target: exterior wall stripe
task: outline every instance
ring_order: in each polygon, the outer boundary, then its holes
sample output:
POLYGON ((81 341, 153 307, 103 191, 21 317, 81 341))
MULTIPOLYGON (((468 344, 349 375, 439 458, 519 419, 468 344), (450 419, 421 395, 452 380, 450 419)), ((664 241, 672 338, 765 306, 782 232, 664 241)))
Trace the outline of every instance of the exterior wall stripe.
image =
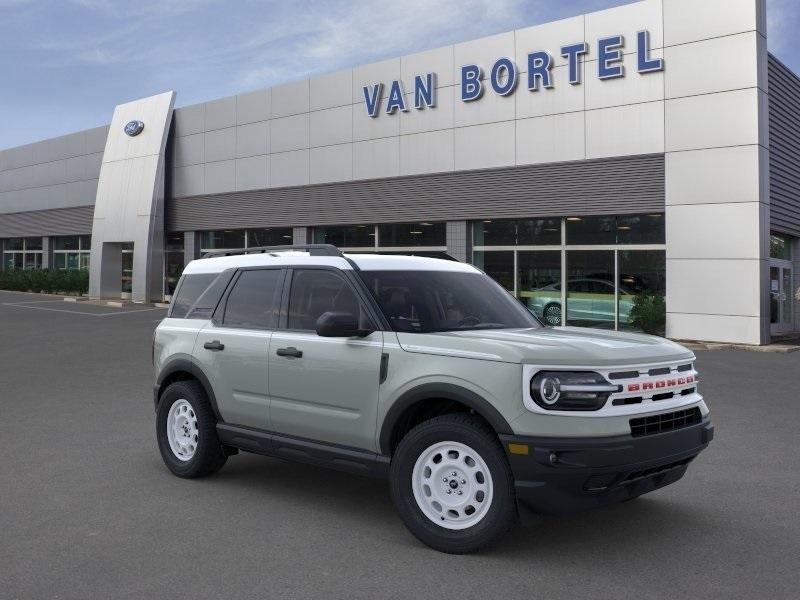
POLYGON ((773 56, 769 55, 769 98, 770 188, 770 225, 772 230, 800 237, 800 78, 773 56))
POLYGON ((83 235, 92 234, 92 222, 94 211, 94 205, 87 206, 20 212, 0 215, 0 238, 17 237, 83 235))
POLYGON ((168 231, 185 231, 252 227, 303 226, 431 220, 453 221, 475 219, 663 212, 665 208, 664 155, 657 154, 605 159, 420 175, 370 180, 197 196, 168 200, 166 210, 168 231))

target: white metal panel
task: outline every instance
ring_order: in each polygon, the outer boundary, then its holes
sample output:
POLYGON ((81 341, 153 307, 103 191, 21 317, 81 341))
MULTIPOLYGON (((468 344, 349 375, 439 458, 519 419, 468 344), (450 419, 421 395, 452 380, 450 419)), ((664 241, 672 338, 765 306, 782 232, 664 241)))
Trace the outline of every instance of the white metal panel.
POLYGON ((667 206, 678 205, 704 204, 715 198, 722 199, 727 203, 753 202, 767 195, 762 195, 759 165, 759 153, 767 150, 754 145, 666 153, 665 157, 667 177, 666 182, 667 206))
POLYGON ((353 167, 353 155, 352 144, 333 145, 310 149, 310 184, 346 181, 352 179, 353 167))
POLYGON ((516 118, 520 119, 579 111, 584 111, 586 104, 585 100, 586 92, 584 85, 569 85, 569 79, 568 66, 559 66, 552 69, 554 86, 548 89, 542 87, 537 91, 531 91, 527 89, 526 75, 522 76, 519 88, 515 94, 516 110, 516 118))
POLYGON ((672 206, 666 215, 666 227, 669 232, 669 244, 667 248, 667 258, 678 259, 712 258, 723 259, 758 259, 761 255, 761 232, 757 224, 768 217, 768 206, 757 201, 759 196, 754 196, 752 202, 672 206), (711 245, 707 240, 714 240, 711 245))
POLYGON ((386 98, 389 90, 389 86, 393 80, 400 79, 401 73, 401 59, 398 57, 371 64, 360 66, 353 69, 353 103, 363 105, 364 101, 363 88, 366 86, 372 86, 379 83, 383 83, 381 98, 386 98))
POLYGON ((763 17, 766 11, 766 0, 663 0, 664 22, 664 38, 666 47, 755 30, 766 36, 766 27, 763 17))
MULTIPOLYGON (((665 72, 656 72, 643 74, 637 73, 637 55, 628 53, 624 58, 625 77, 601 80, 597 75, 598 62, 595 60, 587 62, 584 66, 586 73, 584 88, 586 96, 586 110, 664 100, 665 72)), ((656 50, 651 53, 652 58, 662 58, 662 50, 656 50)))
POLYGON ((370 179, 390 177, 397 177, 400 173, 400 141, 399 136, 353 143, 353 179, 370 179))
POLYGON ((309 149, 304 149, 295 151, 279 153, 270 155, 270 187, 280 187, 302 185, 307 185, 309 182, 309 149))
POLYGON ((659 101, 590 111, 586 113, 587 158, 596 158, 640 154, 659 153, 664 151, 664 101, 659 101))
POLYGON ((459 170, 481 169, 515 165, 515 121, 507 121, 498 123, 456 128, 455 132, 454 169, 459 170))
MULTIPOLYGON (((667 259, 667 304, 669 312, 711 315, 746 316, 758 317, 760 313, 761 286, 751 283, 760 281, 760 261, 755 259, 725 259, 696 258, 692 259, 667 259)), ((704 338, 691 336, 697 339, 704 338)))
POLYGON ((406 175, 450 171, 454 170, 454 135, 453 130, 443 130, 441 131, 431 132, 402 136, 400 140, 400 165, 401 175, 406 175))
POLYGON ((416 76, 423 76, 430 71, 437 74, 437 86, 442 87, 455 85, 454 72, 454 46, 446 46, 401 57, 401 77, 406 93, 413 92, 416 76))
POLYGON ((666 133, 666 151, 676 151, 729 146, 756 144, 760 142, 759 93, 756 88, 668 100, 666 104, 666 118, 668 125, 666 133))
MULTIPOLYGON (((495 93, 489 85, 488 81, 484 81, 484 93, 480 100, 465 102, 461 101, 461 85, 455 85, 455 101, 454 122, 456 127, 468 126, 503 121, 514 120, 516 113, 514 95, 502 96, 495 93)), ((526 89, 520 87, 515 94, 529 93, 526 89)))
POLYGON ((665 59, 669 67, 665 73, 667 98, 706 94, 755 87, 759 86, 759 58, 758 45, 760 37, 755 31, 668 48, 665 51, 665 59))
MULTIPOLYGON (((618 35, 623 35, 625 42, 624 53, 629 54, 637 52, 637 32, 645 30, 650 33, 650 48, 662 48, 664 38, 662 12, 662 0, 646 0, 641 2, 631 3, 601 11, 586 14, 586 40, 591 46, 590 54, 597 56, 597 41, 602 38, 618 35)), ((704 2, 708 0, 693 0, 697 2, 704 2)))
POLYGON ((348 105, 311 112, 309 119, 310 147, 326 146, 351 142, 353 138, 353 105, 348 105))
POLYGON ((277 153, 306 148, 309 148, 309 113, 305 113, 281 118, 276 118, 271 121, 270 141, 272 153, 277 153))
POLYGON ((461 82, 461 67, 468 64, 476 64, 483 69, 484 78, 488 76, 493 65, 497 59, 502 57, 515 58, 515 33, 511 31, 457 44, 454 47, 454 62, 453 77, 455 85, 461 82))
POLYGON ((583 112, 577 112, 526 119, 522 119, 516 122, 516 161, 518 165, 581 160, 586 158, 585 138, 585 117, 583 112))
POLYGON ((432 131, 454 127, 454 104, 461 101, 454 98, 456 88, 452 87, 439 88, 436 93, 436 106, 417 109, 413 107, 414 99, 412 94, 406 94, 406 102, 409 107, 409 111, 395 115, 384 115, 380 118, 400 118, 400 134, 419 133, 425 131, 432 131))
POLYGON ((277 86, 272 88, 271 97, 272 118, 278 118, 308 112, 310 104, 309 91, 309 80, 302 80, 277 86))
POLYGON ((310 110, 313 111, 342 106, 351 105, 353 101, 352 97, 353 75, 352 68, 342 70, 312 78, 310 81, 310 110))

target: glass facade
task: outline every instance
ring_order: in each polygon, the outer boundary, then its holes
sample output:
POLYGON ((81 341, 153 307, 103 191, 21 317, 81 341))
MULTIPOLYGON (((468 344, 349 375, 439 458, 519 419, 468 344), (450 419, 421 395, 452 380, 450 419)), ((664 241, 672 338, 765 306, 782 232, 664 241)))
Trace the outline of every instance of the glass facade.
POLYGON ((374 250, 399 251, 421 249, 426 249, 444 251, 446 247, 446 224, 442 222, 419 222, 415 223, 384 224, 378 225, 350 225, 315 227, 313 236, 314 242, 332 244, 342 249, 349 250, 374 250))
POLYGON ((770 258, 775 259, 788 261, 792 259, 791 242, 791 238, 777 234, 772 234, 770 237, 770 258))
POLYGON ((293 232, 291 228, 266 228, 262 229, 205 231, 200 233, 200 241, 201 253, 215 250, 231 250, 264 246, 287 245, 292 243, 293 237, 293 232))
POLYGON ((29 237, 27 238, 10 238, 2 240, 3 258, 3 265, 5 269, 22 269, 41 268, 43 264, 43 239, 40 237, 29 237))
POLYGON ((539 318, 547 324, 629 329, 651 328, 665 317, 664 301, 666 272, 664 214, 477 221, 473 223, 473 262, 512 293, 539 318), (640 304, 647 307, 649 320, 636 316, 637 296, 640 304))
POLYGON ((376 236, 375 225, 345 225, 347 226, 315 227, 313 237, 314 243, 327 244, 331 244, 341 248, 374 248, 376 244, 375 240, 376 236))
POLYGON ((91 244, 91 236, 65 236, 53 238, 53 254, 54 268, 62 270, 68 270, 89 269, 90 264, 91 244))

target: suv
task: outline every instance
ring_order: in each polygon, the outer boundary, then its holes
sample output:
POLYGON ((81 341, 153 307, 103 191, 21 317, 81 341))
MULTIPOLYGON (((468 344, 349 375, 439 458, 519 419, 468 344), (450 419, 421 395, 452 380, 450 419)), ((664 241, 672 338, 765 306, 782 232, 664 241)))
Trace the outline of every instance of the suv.
POLYGON ((178 477, 192 478, 213 474, 231 455, 244 451, 388 478, 393 501, 402 520, 416 537, 437 550, 456 554, 477 551, 511 526, 518 517, 518 503, 540 513, 565 513, 630 499, 677 481, 714 436, 707 408, 698 391, 693 353, 670 341, 643 335, 545 325, 483 272, 465 263, 425 257, 369 254, 344 255, 333 246, 310 245, 223 252, 187 264, 169 312, 154 332, 155 400, 158 445, 166 466, 178 477))

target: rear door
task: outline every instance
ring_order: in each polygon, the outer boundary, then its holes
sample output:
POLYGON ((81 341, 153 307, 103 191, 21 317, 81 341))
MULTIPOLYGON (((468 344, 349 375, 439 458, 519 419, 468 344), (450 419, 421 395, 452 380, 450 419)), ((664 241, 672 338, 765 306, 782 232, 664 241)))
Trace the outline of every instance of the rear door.
POLYGON ((285 271, 281 268, 242 269, 234 278, 226 295, 214 313, 214 318, 198 333, 193 357, 211 382, 222 418, 227 423, 269 430, 268 389, 268 354, 270 339, 277 324, 278 311, 285 271))
POLYGON ((271 336, 269 355, 270 422, 276 433, 371 450, 375 450, 375 432, 381 357, 383 349, 383 332, 377 331, 365 337, 343 338, 326 338, 316 335, 315 327, 318 317, 328 311, 352 312, 360 318, 362 326, 375 327, 361 296, 345 275, 337 269, 313 268, 295 268, 287 276, 288 291, 284 293, 286 310, 281 317, 281 328, 271 336))

